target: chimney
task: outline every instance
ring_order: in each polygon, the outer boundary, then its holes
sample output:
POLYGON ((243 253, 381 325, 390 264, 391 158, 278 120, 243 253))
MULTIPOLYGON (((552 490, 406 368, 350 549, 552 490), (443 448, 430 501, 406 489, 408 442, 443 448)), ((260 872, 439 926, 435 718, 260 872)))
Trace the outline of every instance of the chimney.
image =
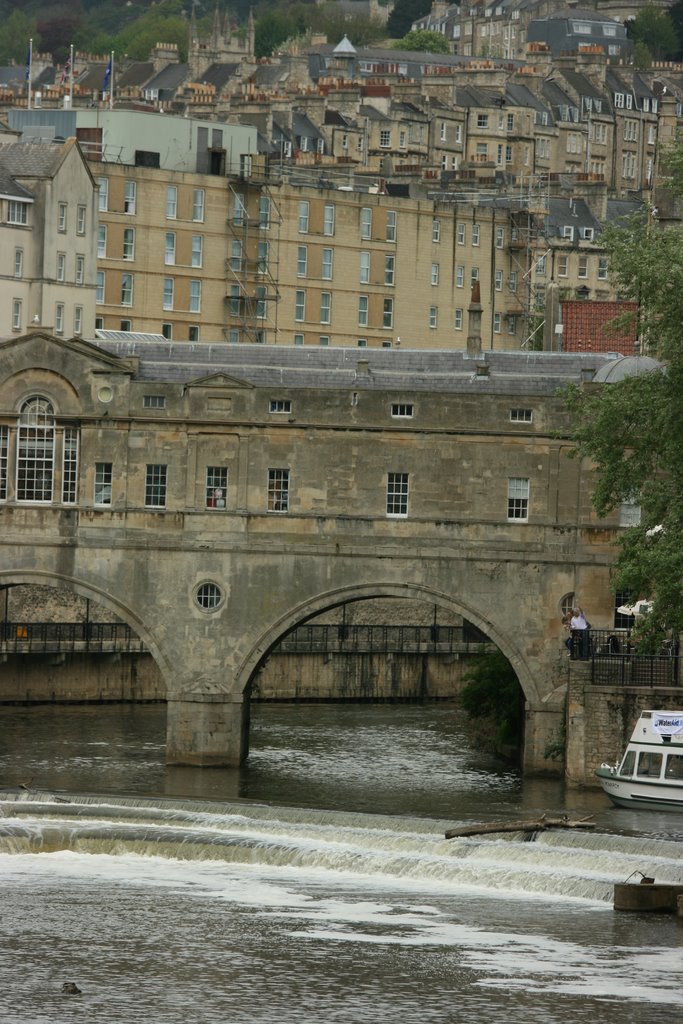
POLYGON ((476 356, 481 354, 481 333, 482 307, 480 299, 480 284, 478 280, 473 283, 470 306, 468 308, 468 319, 467 356, 476 356))

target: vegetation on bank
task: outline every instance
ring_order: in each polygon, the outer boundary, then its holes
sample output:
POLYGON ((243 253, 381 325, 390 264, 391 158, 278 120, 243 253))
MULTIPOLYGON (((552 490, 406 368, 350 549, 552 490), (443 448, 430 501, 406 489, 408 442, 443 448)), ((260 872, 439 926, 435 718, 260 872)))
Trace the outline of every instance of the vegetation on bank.
POLYGON ((524 729, 524 713, 523 696, 518 679, 510 663, 500 651, 478 656, 472 669, 463 676, 464 685, 460 697, 461 705, 480 732, 484 742, 489 742, 493 751, 506 755, 521 748, 524 729))

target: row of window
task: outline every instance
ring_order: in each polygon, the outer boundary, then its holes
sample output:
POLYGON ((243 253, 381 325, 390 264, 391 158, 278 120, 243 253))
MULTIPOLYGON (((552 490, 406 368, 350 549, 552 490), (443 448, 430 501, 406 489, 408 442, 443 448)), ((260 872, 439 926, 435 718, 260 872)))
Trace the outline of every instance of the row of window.
MULTIPOLYGON (((18 332, 22 330, 24 321, 24 311, 22 299, 17 298, 12 300, 12 330, 18 332)), ((54 323, 54 332, 58 335, 64 335, 66 326, 65 315, 65 304, 60 302, 55 304, 54 323)), ((76 305, 74 308, 73 321, 73 335, 81 335, 83 328, 83 306, 76 305)))
MULTIPOLYGON (((360 208, 359 215, 360 238, 364 240, 369 240, 373 238, 373 208, 360 208)), ((307 234, 310 230, 310 203, 307 199, 298 202, 298 233, 307 234)), ((325 204, 323 210, 323 218, 322 231, 323 235, 332 236, 335 232, 335 204, 325 204)), ((387 210, 386 215, 385 233, 384 240, 395 244, 397 240, 397 211, 387 210)))
MULTIPOLYGON (((134 298, 134 274, 124 272, 121 276, 120 289, 120 304, 124 306, 132 306, 134 298)), ((202 281, 197 279, 189 279, 189 295, 187 311, 192 312, 201 312, 202 288, 202 281)), ((171 277, 164 277, 162 287, 162 310, 173 310, 175 298, 175 279, 171 277)), ((106 275, 104 271, 97 271, 96 280, 96 304, 106 304, 106 275)))
MULTIPOLYGON (((123 229, 120 259, 132 262, 135 258, 136 228, 130 227, 123 229)), ((190 248, 188 252, 189 261, 186 265, 200 269, 203 265, 203 247, 204 239, 203 235, 192 235, 190 248)), ((177 237, 175 232, 167 232, 165 236, 164 259, 165 265, 176 265, 177 247, 177 237)), ((108 226, 102 223, 98 228, 97 254, 98 258, 108 258, 108 226)))
MULTIPOLYGON (((128 179, 124 183, 123 210, 110 212, 122 212, 128 215, 135 215, 137 207, 137 181, 128 179)), ((205 189, 195 187, 192 191, 191 202, 191 214, 190 219, 194 222, 203 222, 205 217, 205 189)), ((177 186, 169 185, 166 189, 166 199, 165 208, 166 218, 174 220, 178 218, 179 191, 177 186)), ((100 213, 109 211, 109 179, 101 176, 97 179, 98 189, 98 201, 100 213)))

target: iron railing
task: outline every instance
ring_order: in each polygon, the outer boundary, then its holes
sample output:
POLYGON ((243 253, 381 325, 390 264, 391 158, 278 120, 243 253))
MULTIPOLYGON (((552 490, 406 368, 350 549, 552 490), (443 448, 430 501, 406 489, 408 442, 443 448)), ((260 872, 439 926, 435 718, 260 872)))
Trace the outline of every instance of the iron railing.
POLYGON ((308 624, 297 627, 279 642, 273 653, 316 653, 335 652, 358 653, 481 653, 483 644, 487 649, 493 650, 494 646, 488 637, 473 625, 453 626, 436 625, 426 626, 377 624, 373 625, 348 625, 344 623, 331 625, 308 624))
POLYGON ((148 650, 143 642, 127 623, 81 622, 6 622, 0 622, 0 652, 5 654, 14 653, 19 654, 73 652, 119 652, 142 653, 148 650))
MULTIPOLYGON (((641 653, 629 630, 593 630, 588 631, 587 646, 584 650, 585 656, 591 663, 591 680, 594 685, 644 687, 648 688, 663 687, 676 687, 680 685, 681 675, 679 646, 676 641, 666 640, 657 653, 641 653)), ((575 656, 581 657, 580 640, 574 640, 575 656)))

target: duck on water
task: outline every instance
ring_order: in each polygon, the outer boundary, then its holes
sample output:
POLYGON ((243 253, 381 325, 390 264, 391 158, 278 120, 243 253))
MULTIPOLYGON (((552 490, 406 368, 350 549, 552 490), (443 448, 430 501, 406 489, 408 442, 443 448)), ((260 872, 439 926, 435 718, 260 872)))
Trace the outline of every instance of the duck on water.
POLYGON ((605 792, 615 805, 625 807, 658 807, 664 809, 683 811, 683 711, 658 711, 648 710, 641 713, 622 758, 614 766, 604 763, 596 770, 596 774, 605 792))

